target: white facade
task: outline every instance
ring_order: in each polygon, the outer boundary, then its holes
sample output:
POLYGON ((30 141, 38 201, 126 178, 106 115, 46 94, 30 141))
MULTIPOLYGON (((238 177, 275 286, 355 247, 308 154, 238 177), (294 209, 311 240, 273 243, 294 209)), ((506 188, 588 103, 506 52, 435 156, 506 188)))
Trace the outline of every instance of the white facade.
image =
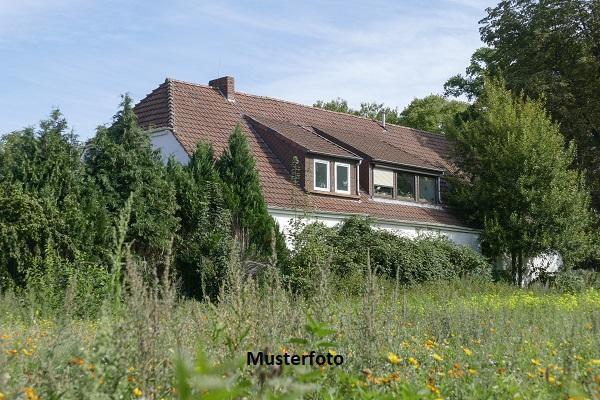
POLYGON ((171 155, 172 156, 183 165, 187 164, 189 160, 189 156, 183 147, 173 134, 169 129, 155 130, 149 133, 151 141, 152 147, 161 151, 161 156, 165 164, 168 160, 171 155))
MULTIPOLYGON (((373 219, 373 223, 375 228, 386 230, 403 237, 414 238, 421 235, 426 235, 443 236, 457 244, 468 246, 478 251, 480 250, 478 239, 479 235, 478 230, 447 225, 439 224, 379 219, 373 219)), ((289 237, 294 219, 301 218, 303 223, 307 224, 315 222, 320 222, 329 227, 333 227, 341 223, 346 218, 350 216, 346 214, 320 211, 304 214, 300 211, 296 211, 282 208, 268 207, 269 212, 276 221, 286 237, 289 237)))

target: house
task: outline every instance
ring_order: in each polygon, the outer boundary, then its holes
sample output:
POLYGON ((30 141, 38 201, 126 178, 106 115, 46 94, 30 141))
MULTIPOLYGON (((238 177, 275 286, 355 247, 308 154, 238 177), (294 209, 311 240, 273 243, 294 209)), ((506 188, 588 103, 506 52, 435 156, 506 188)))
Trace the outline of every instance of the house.
POLYGON ((307 219, 321 221, 327 225, 334 225, 351 215, 370 216, 378 227, 411 237, 421 234, 441 234, 458 243, 478 248, 478 231, 467 226, 444 207, 444 175, 453 169, 449 157, 449 145, 443 136, 357 116, 329 111, 282 100, 236 92, 234 78, 226 76, 203 85, 168 79, 137 104, 134 109, 140 124, 151 136, 153 146, 160 149, 165 160, 170 156, 185 164, 200 141, 211 141, 216 154, 221 154, 235 125, 239 124, 249 139, 270 213, 285 231, 289 229, 291 220, 300 213, 296 196, 298 184, 303 195, 302 209, 308 210, 307 219), (299 170, 294 180, 292 170, 299 170))

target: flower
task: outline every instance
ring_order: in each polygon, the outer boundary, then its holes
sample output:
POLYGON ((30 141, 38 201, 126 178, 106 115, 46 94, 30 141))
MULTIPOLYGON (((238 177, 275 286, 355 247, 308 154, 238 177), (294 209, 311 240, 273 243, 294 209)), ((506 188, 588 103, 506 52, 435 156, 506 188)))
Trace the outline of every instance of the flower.
POLYGON ((40 400, 40 398, 35 392, 33 388, 29 387, 28 387, 23 390, 27 400, 40 400))
POLYGON ((72 365, 82 366, 84 364, 84 360, 80 357, 76 357, 72 359, 68 362, 72 365))
POLYGON ((25 349, 24 347, 21 351, 23 355, 27 356, 31 356, 33 354, 32 351, 25 349))
POLYGON ((133 389, 133 395, 136 397, 141 397, 143 393, 142 393, 141 389, 140 389, 137 387, 133 389))
POLYGON ((549 376, 548 378, 548 382, 551 384, 554 384, 556 381, 554 377, 553 376, 549 376))
POLYGON ((443 359, 439 354, 435 353, 432 356, 433 359, 439 362, 443 361, 443 359))
POLYGON ((531 359, 531 363, 536 366, 540 366, 541 364, 540 360, 536 359, 531 359))
POLYGON ((410 365, 417 366, 417 368, 419 364, 418 362, 415 358, 411 357, 410 356, 407 360, 407 361, 410 365))
POLYGON ((0 400, 5 400, 6 398, 6 397, 1 391, 0 393, 0 400))
POLYGON ((387 357, 388 361, 392 364, 396 365, 399 364, 402 360, 399 356, 391 352, 388 352, 387 357))
POLYGON ((428 339, 425 343, 425 347, 429 348, 427 349, 432 349, 436 347, 437 346, 436 342, 430 339, 428 339))
POLYGON ((7 355, 14 356, 18 354, 18 351, 14 349, 9 349, 11 350, 7 350, 6 353, 7 355))
POLYGON ((588 362, 592 365, 600 365, 600 359, 593 359, 588 362))
POLYGON ((462 349, 465 355, 470 356, 472 356, 473 353, 472 352, 469 348, 463 347, 462 348, 462 349))
POLYGON ((333 356, 336 356, 337 354, 337 352, 335 350, 331 349, 329 349, 328 352, 330 354, 333 356))
POLYGON ((431 392, 435 394, 439 394, 440 393, 440 389, 435 386, 431 384, 427 384, 427 386, 431 392))

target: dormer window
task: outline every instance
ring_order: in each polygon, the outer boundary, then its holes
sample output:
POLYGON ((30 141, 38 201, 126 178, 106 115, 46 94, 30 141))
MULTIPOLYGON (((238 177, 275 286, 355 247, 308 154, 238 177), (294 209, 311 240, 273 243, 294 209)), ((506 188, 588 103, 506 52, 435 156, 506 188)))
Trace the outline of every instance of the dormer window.
POLYGON ((349 194, 350 192, 350 164, 335 162, 335 191, 340 193, 349 194))
POLYGON ((375 197, 379 197, 400 200, 414 201, 430 203, 435 203, 439 202, 438 186, 438 176, 418 174, 406 171, 386 169, 382 168, 373 168, 373 192, 375 197))
POLYGON ((314 189, 320 191, 330 191, 330 180, 329 161, 314 159, 314 189))

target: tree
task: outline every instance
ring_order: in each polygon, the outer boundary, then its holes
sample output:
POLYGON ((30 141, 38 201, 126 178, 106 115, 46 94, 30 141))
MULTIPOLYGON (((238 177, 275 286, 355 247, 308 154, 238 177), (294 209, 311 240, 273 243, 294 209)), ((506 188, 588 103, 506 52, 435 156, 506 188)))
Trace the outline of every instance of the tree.
POLYGON ((574 158, 575 148, 572 142, 566 146, 558 127, 546 112, 542 101, 512 95, 511 91, 505 89, 503 82, 486 80, 482 94, 475 103, 473 113, 475 117, 448 134, 454 143, 463 177, 452 179, 453 190, 449 198, 450 204, 469 220, 483 229, 481 238, 484 251, 491 256, 510 254, 513 276, 518 284, 522 283, 527 259, 548 251, 559 251, 569 266, 583 256, 587 248, 590 222, 589 199, 580 173, 570 168, 574 158))
MULTIPOLYGON (((132 250, 140 256, 155 258, 160 256, 169 246, 177 228, 175 193, 174 184, 167 179, 166 172, 158 151, 153 150, 149 138, 137 124, 137 119, 132 108, 132 99, 128 96, 124 96, 121 105, 121 110, 113 117, 113 124, 109 127, 99 126, 96 136, 89 142, 85 155, 86 169, 92 183, 102 195, 103 205, 111 217, 109 221, 116 221, 119 213, 131 195, 132 205, 130 221, 125 241, 132 243, 132 250)), ((112 241, 112 222, 98 227, 105 239, 107 248, 112 241)))
POLYGON ((182 279, 182 290, 184 294, 198 298, 206 296, 216 299, 226 272, 230 256, 232 238, 230 234, 231 219, 229 211, 225 207, 222 191, 223 185, 216 169, 213 149, 211 145, 200 142, 187 165, 183 166, 172 159, 167 164, 170 179, 175 185, 178 208, 177 215, 181 222, 175 242, 175 267, 182 279))
POLYGON ((400 121, 402 125, 434 133, 446 133, 450 127, 456 123, 456 119, 459 114, 467 110, 468 104, 457 100, 448 100, 439 95, 432 94, 421 99, 415 98, 400 114, 400 121))
POLYGON ((352 114, 354 111, 348 106, 348 102, 339 97, 337 98, 326 102, 322 100, 317 100, 313 105, 313 107, 321 108, 326 110, 344 113, 352 114))
POLYGON ((560 130, 568 142, 574 140, 577 146, 576 166, 586 171, 587 181, 590 188, 594 207, 600 211, 600 2, 585 0, 503 0, 495 7, 487 10, 488 15, 480 21, 481 39, 488 47, 476 51, 465 75, 452 77, 445 85, 446 94, 479 97, 484 76, 498 77, 501 73, 506 81, 507 87, 517 93, 523 92, 534 100, 543 98, 551 117, 560 123, 560 130))
MULTIPOLYGON (((68 261, 78 257, 92 260, 96 258, 95 238, 91 227, 91 211, 88 206, 94 202, 84 186, 84 170, 80 161, 81 147, 60 111, 55 109, 46 120, 41 121, 38 129, 28 128, 5 135, 0 143, 0 269, 4 271, 4 285, 10 280, 23 285, 27 270, 42 261, 48 248, 52 247, 58 257, 68 261)), ((96 219, 102 216, 95 214, 96 219)))
POLYGON ((242 249, 249 248, 258 255, 267 256, 271 251, 271 241, 277 239, 273 236, 277 231, 277 227, 268 212, 266 203, 264 199, 257 169, 246 137, 242 131, 241 127, 238 123, 229 138, 228 145, 218 162, 218 168, 220 176, 224 184, 224 195, 225 203, 231 213, 234 235, 242 244, 242 249))
POLYGON ((382 103, 370 102, 362 102, 358 110, 349 107, 347 101, 339 97, 335 99, 325 102, 321 100, 316 101, 312 106, 332 111, 340 112, 377 120, 381 120, 384 112, 386 114, 386 123, 400 124, 400 117, 397 108, 392 109, 391 107, 386 106, 382 103))

